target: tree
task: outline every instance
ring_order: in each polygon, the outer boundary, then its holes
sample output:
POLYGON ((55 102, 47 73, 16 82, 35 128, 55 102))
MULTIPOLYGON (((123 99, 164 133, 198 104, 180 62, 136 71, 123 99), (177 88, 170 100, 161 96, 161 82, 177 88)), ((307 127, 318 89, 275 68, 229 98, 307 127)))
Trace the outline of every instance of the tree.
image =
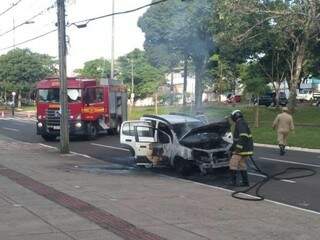
POLYGON ((51 75, 57 74, 56 61, 54 58, 48 55, 44 54, 33 53, 28 49, 18 49, 18 48, 8 52, 7 54, 0 56, 0 79, 4 94, 5 98, 8 90, 13 91, 17 91, 18 95, 19 105, 22 94, 29 95, 26 97, 30 97, 30 93, 34 86, 36 82, 42 79, 51 75))
POLYGON ((144 98, 148 96, 152 96, 156 92, 160 85, 165 84, 165 76, 163 72, 159 69, 151 65, 147 57, 145 52, 138 49, 136 49, 124 56, 120 57, 117 61, 119 69, 119 80, 126 84, 132 92, 131 86, 132 82, 132 71, 133 69, 134 89, 135 98, 144 98))
POLYGON ((248 63, 240 65, 239 69, 240 75, 241 80, 245 87, 245 92, 249 93, 250 95, 254 95, 257 99, 257 103, 255 117, 255 127, 259 128, 259 97, 269 91, 270 91, 270 89, 267 85, 267 80, 264 75, 257 63, 258 62, 250 62, 252 63, 248 63))
POLYGON ((303 1, 295 0, 290 1, 276 0, 271 1, 267 0, 262 1, 258 0, 217 0, 216 9, 217 14, 215 19, 219 19, 220 21, 222 31, 218 34, 219 38, 233 43, 243 50, 246 49, 248 58, 256 54, 267 53, 267 39, 269 42, 276 41, 278 50, 281 50, 281 58, 285 60, 288 76, 287 80, 290 88, 290 95, 289 104, 290 108, 294 108, 296 103, 296 90, 301 80, 303 72, 303 68, 306 62, 308 53, 320 35, 320 27, 319 23, 320 13, 320 1, 316 0, 307 0, 303 1), (275 39, 269 38, 273 36, 278 36, 275 39))
POLYGON ((195 72, 196 84, 195 83, 196 108, 200 108, 202 103, 203 81, 205 74, 206 66, 214 46, 212 36, 210 32, 208 23, 212 17, 213 9, 213 5, 212 1, 191 1, 181 2, 181 0, 174 0, 150 7, 146 13, 139 20, 139 26, 145 34, 146 39, 144 45, 147 53, 156 53, 165 50, 160 54, 151 54, 152 61, 161 62, 168 62, 169 68, 173 65, 177 64, 176 57, 182 62, 189 57, 191 58, 195 68, 195 72))
POLYGON ((111 70, 111 66, 110 62, 103 58, 99 58, 97 59, 91 60, 84 63, 84 67, 81 69, 76 69, 74 72, 78 74, 79 76, 89 78, 99 79, 103 78, 107 78, 110 76, 111 70))

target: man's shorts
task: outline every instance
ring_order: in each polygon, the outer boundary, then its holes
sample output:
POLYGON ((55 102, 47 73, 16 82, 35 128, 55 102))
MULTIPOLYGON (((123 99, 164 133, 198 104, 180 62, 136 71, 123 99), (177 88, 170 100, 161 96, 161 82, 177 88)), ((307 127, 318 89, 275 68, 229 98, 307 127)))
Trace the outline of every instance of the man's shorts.
POLYGON ((233 154, 230 160, 229 165, 230 170, 247 170, 247 167, 246 162, 248 158, 248 156, 242 156, 237 154, 233 154))

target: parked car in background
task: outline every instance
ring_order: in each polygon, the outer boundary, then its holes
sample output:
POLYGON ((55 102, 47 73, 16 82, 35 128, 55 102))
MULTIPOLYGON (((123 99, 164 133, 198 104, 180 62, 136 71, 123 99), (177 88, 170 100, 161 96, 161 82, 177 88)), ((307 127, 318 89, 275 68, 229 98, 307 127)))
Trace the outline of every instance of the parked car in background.
POLYGON ((307 101, 311 101, 313 98, 313 93, 312 89, 302 89, 297 91, 297 95, 296 99, 300 101, 300 102, 307 101))
MULTIPOLYGON (((251 101, 256 105, 263 105, 268 107, 271 106, 275 106, 276 104, 276 93, 272 92, 273 93, 267 93, 263 95, 262 95, 258 98, 254 96, 252 97, 251 101)), ((285 93, 284 92, 280 92, 279 95, 279 105, 282 106, 286 106, 288 102, 288 100, 285 93)))

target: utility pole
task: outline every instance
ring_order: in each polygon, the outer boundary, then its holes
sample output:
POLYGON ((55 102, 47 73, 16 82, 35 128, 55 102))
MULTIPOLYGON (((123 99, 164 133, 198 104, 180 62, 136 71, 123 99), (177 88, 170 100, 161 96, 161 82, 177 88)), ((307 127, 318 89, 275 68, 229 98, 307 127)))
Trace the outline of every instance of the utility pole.
POLYGON ((58 29, 59 51, 59 67, 60 89, 60 107, 61 111, 60 122, 60 153, 70 153, 69 140, 68 112, 67 89, 66 65, 66 38, 65 15, 65 0, 57 0, 57 7, 58 29))
MULTIPOLYGON (((112 15, 112 32, 111 49, 111 73, 110 77, 112 81, 114 78, 114 29, 115 25, 114 20, 114 15, 112 15)), ((115 10, 115 4, 114 0, 112 0, 112 14, 114 14, 115 10)))
POLYGON ((134 78, 133 63, 133 59, 131 59, 131 94, 130 99, 131 97, 131 103, 133 107, 134 104, 134 78))

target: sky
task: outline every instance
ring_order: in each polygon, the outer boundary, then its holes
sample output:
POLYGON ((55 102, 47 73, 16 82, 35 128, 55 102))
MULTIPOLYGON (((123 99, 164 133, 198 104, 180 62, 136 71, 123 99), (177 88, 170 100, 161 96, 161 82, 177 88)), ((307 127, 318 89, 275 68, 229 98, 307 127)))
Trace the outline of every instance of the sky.
MULTIPOLYGON (((47 11, 46 9, 54 4, 57 0, 22 0, 19 4, 6 13, 0 16, 0 55, 4 54, 12 49, 3 49, 19 43, 55 29, 55 24, 57 20, 56 12, 56 8, 47 11), (1 36, 2 34, 44 10, 43 14, 35 18, 31 24, 25 24, 13 31, 1 36)), ((94 21, 89 23, 86 28, 78 28, 74 26, 67 28, 68 49, 67 66, 68 76, 72 75, 73 70, 77 68, 81 68, 86 61, 102 57, 111 59, 111 17, 94 21)), ((146 9, 123 15, 115 16, 115 58, 122 56, 136 48, 143 49, 144 35, 137 25, 138 19, 146 10, 146 9)), ((112 0, 66 0, 66 21, 70 23, 84 19, 95 17, 111 13, 112 11, 112 0)), ((57 58, 58 52, 58 36, 56 31, 44 37, 19 46, 19 48, 28 48, 35 52, 48 54, 57 58)), ((115 0, 115 12, 133 9, 142 5, 149 4, 152 0, 115 0)), ((1 0, 0 9, 0 14, 14 3, 19 0, 1 0)))

